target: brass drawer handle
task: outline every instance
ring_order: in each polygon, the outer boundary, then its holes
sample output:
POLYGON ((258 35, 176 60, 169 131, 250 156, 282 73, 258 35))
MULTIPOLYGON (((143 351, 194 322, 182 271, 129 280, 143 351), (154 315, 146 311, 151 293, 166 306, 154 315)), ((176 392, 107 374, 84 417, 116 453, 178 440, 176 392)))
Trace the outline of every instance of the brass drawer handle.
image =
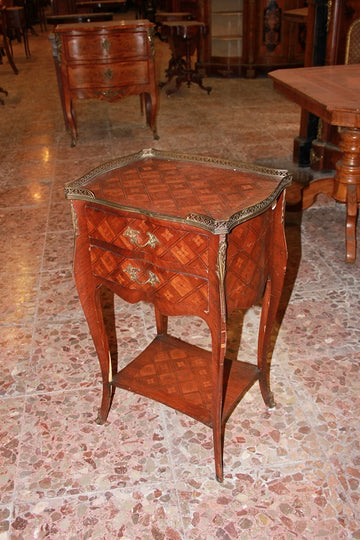
POLYGON ((140 233, 140 232, 129 227, 128 227, 123 235, 129 238, 131 243, 135 245, 136 247, 143 248, 147 246, 149 246, 154 249, 156 245, 160 243, 156 236, 152 233, 151 232, 147 232, 148 240, 143 244, 139 244, 137 238, 140 233))
POLYGON ((142 286, 148 284, 149 284, 154 287, 160 282, 159 278, 151 271, 148 271, 148 279, 144 282, 140 282, 137 277, 138 272, 140 272, 140 269, 132 266, 129 264, 125 271, 129 276, 130 280, 133 281, 142 286))
POLYGON ((111 90, 101 91, 97 91, 96 94, 97 96, 101 97, 101 96, 106 98, 111 99, 109 100, 115 99, 120 96, 123 96, 124 92, 125 91, 117 91, 113 90, 109 89, 111 90))

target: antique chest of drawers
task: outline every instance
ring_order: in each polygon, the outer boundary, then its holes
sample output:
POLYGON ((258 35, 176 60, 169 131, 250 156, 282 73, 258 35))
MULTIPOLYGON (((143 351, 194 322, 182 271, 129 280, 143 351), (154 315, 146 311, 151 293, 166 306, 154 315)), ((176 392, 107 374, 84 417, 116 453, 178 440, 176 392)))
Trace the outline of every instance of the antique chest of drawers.
POLYGON ((246 391, 258 380, 265 404, 274 406, 269 384, 270 366, 267 360, 272 330, 281 293, 286 266, 286 247, 283 226, 284 190, 290 179, 285 171, 248 167, 243 164, 151 150, 142 151, 104 164, 76 181, 66 185, 66 197, 72 201, 76 236, 74 270, 76 285, 100 362, 103 381, 103 395, 98 421, 105 422, 115 387, 120 387, 151 398, 187 414, 213 429, 216 476, 220 482, 223 477, 223 430, 229 416, 246 391), (99 298, 103 285, 128 302, 147 301, 154 305, 157 334, 154 339, 140 355, 118 372, 112 361, 99 298), (227 319, 235 309, 247 309, 261 299, 262 303, 257 360, 253 364, 226 358, 227 319), (168 316, 191 315, 201 317, 209 327, 212 345, 211 352, 171 336, 167 330, 168 316))
POLYGON ((136 20, 96 22, 73 24, 60 24, 54 29, 53 51, 66 128, 71 132, 72 145, 76 145, 77 129, 74 112, 74 99, 96 98, 114 101, 136 93, 141 96, 145 109, 147 122, 156 138, 157 89, 155 78, 154 53, 151 36, 154 25, 148 21, 136 20))

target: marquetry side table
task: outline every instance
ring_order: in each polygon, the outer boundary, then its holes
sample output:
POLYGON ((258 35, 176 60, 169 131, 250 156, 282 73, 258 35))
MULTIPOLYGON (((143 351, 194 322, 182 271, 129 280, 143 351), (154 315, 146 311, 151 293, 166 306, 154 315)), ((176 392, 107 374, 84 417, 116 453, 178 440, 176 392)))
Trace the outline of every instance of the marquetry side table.
POLYGON ((106 422, 115 386, 146 396, 184 413, 212 428, 217 480, 223 480, 223 433, 227 419, 243 396, 258 379, 265 405, 272 407, 274 403, 269 381, 270 371, 268 356, 271 335, 282 289, 286 265, 286 246, 283 225, 284 189, 291 179, 285 171, 262 168, 229 161, 149 150, 144 150, 135 154, 117 159, 98 167, 76 181, 66 185, 66 197, 72 201, 76 237, 74 271, 78 292, 100 362, 103 384, 103 392, 98 422, 106 422), (147 301, 154 305, 157 334, 145 350, 119 372, 113 365, 100 302, 100 289, 105 285, 127 302, 147 301), (235 309, 248 309, 263 297, 257 359, 254 364, 226 359, 226 320, 235 309), (167 331, 168 316, 198 315, 208 324, 213 348, 210 352, 171 336, 167 331))

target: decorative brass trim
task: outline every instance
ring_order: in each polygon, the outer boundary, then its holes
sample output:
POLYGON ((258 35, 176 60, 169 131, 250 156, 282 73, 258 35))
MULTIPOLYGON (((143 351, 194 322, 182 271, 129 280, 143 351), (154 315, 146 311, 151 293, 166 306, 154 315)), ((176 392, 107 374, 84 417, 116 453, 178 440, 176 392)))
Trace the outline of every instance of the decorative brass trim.
POLYGON ((74 209, 72 203, 71 205, 71 213, 73 229, 75 234, 77 233, 78 229, 78 224, 77 215, 74 209))
POLYGON ((220 284, 223 286, 225 278, 226 268, 227 244, 226 236, 222 235, 219 245, 218 255, 217 272, 220 284))
POLYGON ((108 53, 109 53, 110 48, 111 44, 109 40, 106 37, 102 42, 101 44, 103 49, 108 53))
POLYGON ((188 223, 216 234, 226 233, 231 231, 236 225, 262 213, 269 208, 283 190, 291 182, 292 177, 287 170, 257 166, 247 163, 204 156, 196 156, 192 155, 153 149, 145 149, 138 152, 112 160, 99 166, 73 182, 65 184, 65 197, 69 199, 77 199, 93 201, 112 207, 173 222, 188 223), (244 172, 248 171, 254 173, 263 174, 278 179, 279 183, 275 190, 265 199, 259 203, 237 212, 226 221, 218 221, 210 217, 199 214, 191 213, 185 218, 181 218, 150 212, 140 208, 123 205, 96 198, 93 192, 85 187, 90 181, 103 173, 108 172, 140 160, 153 157, 163 159, 184 161, 201 164, 214 165, 244 172))
POLYGON ((328 33, 330 24, 332 13, 333 4, 332 6, 332 0, 328 0, 328 10, 327 15, 326 30, 328 33))
POLYGON ((55 40, 57 55, 57 59, 59 63, 60 64, 61 64, 62 56, 62 40, 60 35, 56 33, 55 34, 55 40))
POLYGON ((155 57, 155 52, 154 37, 155 33, 153 28, 152 28, 148 31, 148 35, 147 35, 151 53, 152 56, 155 57))
MULTIPOLYGON (((109 99, 114 99, 120 96, 123 97, 124 95, 124 90, 114 91, 116 90, 108 89, 110 90, 103 91, 99 91, 95 92, 97 96, 101 96, 106 98, 109 99)), ((106 77, 106 72, 105 75, 106 77)))
POLYGON ((310 152, 310 162, 312 165, 320 162, 321 160, 321 156, 317 155, 317 154, 313 147, 310 152))

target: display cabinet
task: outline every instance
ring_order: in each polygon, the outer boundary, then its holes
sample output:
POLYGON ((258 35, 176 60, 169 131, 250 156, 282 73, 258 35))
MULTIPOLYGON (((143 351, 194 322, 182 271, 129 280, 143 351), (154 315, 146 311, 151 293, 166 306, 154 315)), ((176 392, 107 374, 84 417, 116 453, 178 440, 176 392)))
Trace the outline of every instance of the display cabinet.
POLYGON ((286 20, 284 13, 289 10, 306 6, 306 2, 301 0, 208 0, 199 2, 199 13, 207 24, 208 30, 204 45, 203 60, 203 67, 209 75, 254 77, 259 73, 268 71, 277 67, 294 66, 299 66, 303 65, 305 47, 305 26, 286 20))

